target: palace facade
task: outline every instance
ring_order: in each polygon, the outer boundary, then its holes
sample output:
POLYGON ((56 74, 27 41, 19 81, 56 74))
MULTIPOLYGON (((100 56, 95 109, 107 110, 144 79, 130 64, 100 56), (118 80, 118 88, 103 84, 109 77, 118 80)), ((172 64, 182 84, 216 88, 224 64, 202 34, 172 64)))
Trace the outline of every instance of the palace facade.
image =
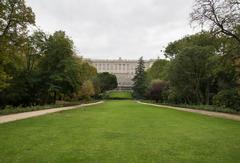
MULTIPOLYGON (((138 62, 138 60, 127 60, 120 58, 115 60, 97 59, 91 60, 92 65, 96 68, 99 73, 104 72, 108 72, 112 74, 116 75, 118 83, 118 87, 123 89, 126 88, 131 88, 133 84, 133 82, 132 80, 135 74, 135 70, 137 66, 138 62)), ((155 60, 145 60, 145 69, 147 69, 151 67, 154 61, 155 60)))

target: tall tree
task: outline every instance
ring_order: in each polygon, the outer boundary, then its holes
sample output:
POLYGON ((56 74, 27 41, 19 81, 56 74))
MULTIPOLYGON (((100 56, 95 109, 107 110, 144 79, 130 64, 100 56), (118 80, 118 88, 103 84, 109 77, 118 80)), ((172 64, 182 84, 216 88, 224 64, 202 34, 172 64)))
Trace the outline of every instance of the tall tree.
POLYGON ((167 58, 174 59, 184 48, 193 46, 210 47, 215 51, 218 52, 220 52, 221 46, 221 41, 218 37, 211 35, 211 33, 210 32, 202 31, 202 32, 194 34, 194 35, 187 36, 181 39, 169 43, 165 50, 165 57, 167 58))
POLYGON ((156 79, 167 80, 167 73, 169 62, 168 60, 160 59, 159 59, 155 61, 151 67, 151 68, 148 69, 147 72, 148 77, 152 80, 156 79))
POLYGON ((27 7, 24 0, 1 0, 0 3, 0 92, 5 88, 11 84, 9 82, 13 75, 12 72, 16 72, 17 65, 17 61, 21 60, 21 56, 25 49, 27 40, 27 26, 35 24, 35 17, 30 7, 27 7))
POLYGON ((43 31, 39 30, 38 31, 34 31, 32 35, 28 36, 28 37, 25 48, 24 57, 24 63, 25 61, 24 68, 25 68, 27 72, 29 72, 33 71, 34 67, 35 69, 36 67, 39 62, 40 58, 42 58, 44 55, 47 49, 47 43, 48 37, 43 31))
POLYGON ((57 98, 61 98, 64 95, 69 95, 74 92, 75 92, 77 88, 79 88, 80 81, 78 79, 78 68, 79 68, 78 64, 74 58, 73 43, 65 34, 66 33, 62 31, 58 31, 53 34, 53 35, 49 37, 47 44, 47 48, 45 56, 42 59, 40 63, 40 71, 42 78, 42 86, 46 86, 42 89, 44 89, 50 97, 52 97, 53 102, 55 102, 57 98))
POLYGON ((41 31, 37 31, 30 35, 27 39, 24 48, 24 50, 21 55, 17 58, 21 59, 21 60, 17 62, 16 57, 14 62, 11 64, 15 65, 13 66, 20 65, 18 69, 12 69, 15 70, 11 72, 12 77, 13 75, 12 80, 9 81, 10 85, 9 87, 5 89, 2 93, 6 95, 1 97, 4 102, 9 104, 16 105, 32 105, 36 104, 39 97, 38 95, 40 91, 39 90, 40 86, 38 85, 40 80, 41 80, 41 76, 37 73, 38 68, 38 64, 46 49, 45 45, 46 45, 47 36, 42 32, 41 31))
POLYGON ((222 33, 233 38, 240 44, 240 36, 238 32, 237 34, 237 30, 236 27, 240 25, 240 4, 239 0, 195 0, 195 4, 193 10, 191 14, 192 22, 196 22, 200 24, 201 25, 205 25, 210 28, 210 30, 217 34, 222 33))
POLYGON ((167 57, 171 58, 170 63, 170 67, 168 73, 168 80, 170 80, 170 84, 169 97, 174 101, 178 103, 184 102, 185 103, 205 103, 207 104, 212 102, 212 97, 219 91, 223 89, 229 89, 236 88, 237 75, 236 70, 234 67, 234 60, 228 57, 231 53, 237 52, 235 46, 236 42, 224 36, 215 36, 208 32, 202 32, 189 36, 188 36, 169 44, 165 51, 167 57))
POLYGON ((140 99, 144 98, 147 87, 147 75, 145 71, 145 67, 143 57, 141 57, 138 62, 135 72, 136 70, 135 75, 133 79, 133 94, 135 98, 140 98, 140 99))
POLYGON ((0 23, 0 42, 2 46, 4 42, 9 44, 16 44, 20 37, 25 37, 26 35, 28 25, 34 24, 35 22, 35 16, 31 8, 26 6, 25 1, 26 0, 1 0, 0 3, 0 18, 1 16, 0 23), (13 41, 10 43, 9 40, 13 41))
POLYGON ((214 79, 212 78, 214 69, 214 66, 216 66, 216 63, 213 57, 214 55, 213 51, 207 47, 194 46, 190 47, 187 47, 181 51, 181 52, 172 63, 171 65, 169 77, 171 87, 174 87, 178 94, 183 98, 184 102, 189 103, 204 104, 208 104, 210 99, 211 89, 214 83, 214 79))

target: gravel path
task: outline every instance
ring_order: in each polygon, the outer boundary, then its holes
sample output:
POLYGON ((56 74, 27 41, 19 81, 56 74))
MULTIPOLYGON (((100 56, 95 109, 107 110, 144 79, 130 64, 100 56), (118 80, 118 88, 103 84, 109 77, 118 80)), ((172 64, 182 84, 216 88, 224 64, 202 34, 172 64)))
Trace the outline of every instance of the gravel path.
POLYGON ((146 105, 155 106, 164 108, 168 108, 182 111, 191 112, 205 115, 210 116, 223 118, 228 119, 240 121, 240 115, 236 115, 227 113, 215 112, 203 110, 192 109, 186 108, 178 107, 163 105, 154 104, 146 103, 138 101, 136 102, 142 104, 146 105))
POLYGON ((61 111, 75 109, 81 107, 95 105, 103 103, 103 101, 100 101, 100 102, 85 104, 78 105, 74 106, 64 107, 49 109, 35 111, 29 112, 20 113, 8 115, 0 116, 0 124, 3 123, 19 120, 23 119, 27 119, 27 118, 39 116, 51 113, 59 112, 61 111))

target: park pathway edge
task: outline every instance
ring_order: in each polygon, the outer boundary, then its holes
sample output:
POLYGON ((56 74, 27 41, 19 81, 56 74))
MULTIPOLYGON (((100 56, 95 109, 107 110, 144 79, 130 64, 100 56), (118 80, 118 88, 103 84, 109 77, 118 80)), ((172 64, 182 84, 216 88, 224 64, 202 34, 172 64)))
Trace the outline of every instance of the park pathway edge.
POLYGON ((98 102, 86 104, 77 105, 75 106, 63 107, 48 109, 41 110, 28 112, 19 113, 7 115, 0 116, 0 124, 14 121, 25 119, 33 117, 35 117, 52 113, 68 110, 70 110, 82 107, 95 105, 103 103, 105 101, 100 101, 98 102))
POLYGON ((173 109, 181 111, 196 113, 209 116, 221 118, 233 120, 240 121, 240 115, 236 115, 227 113, 217 112, 202 110, 186 108, 170 106, 166 105, 155 104, 140 102, 142 101, 137 101, 137 103, 145 105, 160 107, 164 108, 173 109))

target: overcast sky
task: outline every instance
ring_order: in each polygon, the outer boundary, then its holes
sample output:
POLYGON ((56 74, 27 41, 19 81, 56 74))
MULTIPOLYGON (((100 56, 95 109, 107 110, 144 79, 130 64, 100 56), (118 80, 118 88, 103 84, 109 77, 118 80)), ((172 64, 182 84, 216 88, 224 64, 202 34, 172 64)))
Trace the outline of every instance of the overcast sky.
POLYGON ((197 32, 191 28, 189 24, 189 15, 194 0, 26 0, 28 5, 31 6, 36 15, 36 24, 47 33, 52 33, 57 30, 62 30, 66 31, 66 34, 72 38, 79 54, 86 58, 109 59, 116 59, 121 56, 124 59, 136 59, 142 56, 146 59, 155 58, 159 57, 164 58, 161 52, 168 43, 189 34, 197 32))

